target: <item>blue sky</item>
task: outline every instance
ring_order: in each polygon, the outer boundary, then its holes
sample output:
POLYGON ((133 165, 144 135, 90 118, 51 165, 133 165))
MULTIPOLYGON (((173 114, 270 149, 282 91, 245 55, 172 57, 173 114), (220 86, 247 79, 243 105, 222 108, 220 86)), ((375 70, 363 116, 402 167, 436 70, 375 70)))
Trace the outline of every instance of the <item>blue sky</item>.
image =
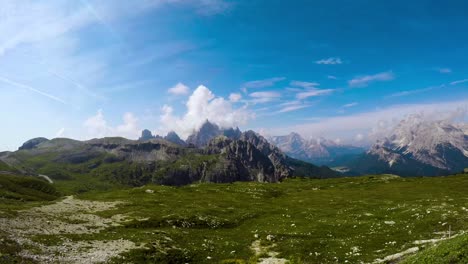
POLYGON ((27 139, 40 136, 85 139, 104 136, 121 136, 136 138, 143 127, 162 134, 173 129, 184 137, 208 119, 222 126, 236 126, 275 135, 296 131, 307 137, 323 136, 352 143, 369 140, 372 132, 390 125, 407 114, 422 112, 438 115, 468 108, 468 34, 467 2, 463 1, 389 1, 275 1, 173 0, 111 1, 26 1, 2 0, 0 14, 0 107, 2 123, 0 150, 14 150, 27 139))

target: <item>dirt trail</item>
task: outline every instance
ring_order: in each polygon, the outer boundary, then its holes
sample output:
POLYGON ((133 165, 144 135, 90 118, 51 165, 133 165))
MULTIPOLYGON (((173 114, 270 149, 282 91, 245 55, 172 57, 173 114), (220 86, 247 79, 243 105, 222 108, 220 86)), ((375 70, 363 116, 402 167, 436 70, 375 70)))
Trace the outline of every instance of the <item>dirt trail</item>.
POLYGON ((95 263, 104 262, 121 253, 136 247, 134 243, 128 240, 118 239, 120 240, 106 241, 94 240, 83 242, 72 241, 60 236, 64 234, 87 234, 98 233, 104 229, 111 226, 118 225, 128 219, 125 215, 117 214, 109 218, 99 217, 96 213, 112 209, 123 202, 101 202, 82 200, 77 199, 72 196, 68 196, 63 200, 53 204, 32 208, 27 210, 19 211, 17 216, 12 218, 0 218, 0 229, 7 233, 10 238, 18 242, 23 248, 21 255, 46 263, 95 263), (57 238, 62 239, 62 244, 53 246, 45 245, 30 239, 36 235, 57 235, 57 238), (27 250, 31 248, 35 250, 27 250))
POLYGON ((263 247, 260 242, 260 240, 254 240, 250 248, 254 251, 256 256, 267 255, 268 255, 268 257, 264 257, 259 259, 259 264, 284 264, 288 262, 288 260, 282 258, 278 258, 277 255, 279 255, 279 253, 271 250, 271 247, 275 246, 273 245, 269 247, 263 247))

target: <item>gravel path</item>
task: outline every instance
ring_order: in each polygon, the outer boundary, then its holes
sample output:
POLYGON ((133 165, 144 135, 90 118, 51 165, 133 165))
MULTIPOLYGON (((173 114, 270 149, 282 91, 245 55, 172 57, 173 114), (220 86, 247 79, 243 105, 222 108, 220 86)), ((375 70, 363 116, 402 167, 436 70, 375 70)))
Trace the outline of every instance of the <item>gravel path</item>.
POLYGON ((99 217, 96 213, 112 209, 123 202, 101 202, 82 200, 77 199, 72 196, 68 196, 63 200, 53 204, 41 206, 18 212, 18 216, 11 218, 0 218, 0 229, 7 233, 10 238, 18 242, 23 248, 21 255, 37 260, 42 263, 100 263, 105 262, 111 258, 131 249, 136 247, 132 241, 122 239, 107 241, 96 240, 86 241, 71 241, 63 237, 61 237, 63 243, 54 246, 46 245, 31 240, 31 237, 38 235, 57 235, 58 237, 65 234, 87 234, 98 233, 108 227, 117 225, 129 219, 125 215, 117 214, 109 218, 99 217), (35 250, 29 250, 32 246, 35 250))

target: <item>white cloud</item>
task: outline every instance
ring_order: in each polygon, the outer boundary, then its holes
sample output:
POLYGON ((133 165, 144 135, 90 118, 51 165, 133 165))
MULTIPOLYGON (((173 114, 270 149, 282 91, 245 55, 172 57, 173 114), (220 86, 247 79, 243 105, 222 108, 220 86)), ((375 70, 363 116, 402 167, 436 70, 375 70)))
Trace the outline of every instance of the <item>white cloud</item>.
POLYGON ((229 100, 232 102, 237 102, 242 99, 242 95, 239 93, 231 93, 229 96, 229 100))
POLYGON ((172 130, 179 134, 183 138, 185 138, 191 134, 195 130, 199 129, 206 120, 216 124, 222 127, 232 127, 246 124, 246 122, 255 116, 248 112, 246 107, 234 108, 231 102, 221 97, 217 97, 206 87, 201 85, 193 91, 186 104, 186 113, 182 116, 178 116, 174 115, 174 109, 168 105, 163 106, 161 117, 161 127, 157 130, 162 134, 172 130))
POLYGON ((276 113, 284 113, 298 110, 312 106, 310 105, 312 104, 303 103, 299 101, 293 101, 291 102, 290 102, 282 104, 284 107, 277 111, 276 113))
POLYGON ((341 64, 343 63, 341 59, 338 57, 329 57, 331 58, 322 59, 315 62, 316 64, 333 65, 341 64))
POLYGON ((441 85, 439 86, 427 87, 427 88, 412 90, 403 91, 392 94, 386 97, 399 97, 411 95, 421 93, 426 92, 439 88, 445 87, 445 85, 441 85))
POLYGON ((453 118, 453 113, 456 112, 458 116, 463 113, 465 117, 468 109, 468 100, 461 101, 453 101, 428 104, 418 104, 396 105, 380 109, 373 111, 344 116, 338 116, 319 119, 313 122, 298 125, 271 127, 269 132, 273 135, 280 135, 294 131, 306 136, 315 136, 313 137, 323 136, 329 138, 334 137, 338 137, 351 142, 356 139, 349 136, 359 134, 368 135, 362 143, 369 142, 381 137, 389 129, 408 114, 418 113, 423 112, 427 115, 442 119, 453 118), (459 111, 460 108, 464 111, 459 111))
POLYGON ((370 85, 368 84, 373 82, 380 81, 389 81, 394 79, 395 77, 393 73, 389 71, 390 72, 384 72, 373 75, 361 76, 356 77, 348 82, 349 86, 352 87, 364 87, 370 85))
POLYGON ((452 85, 456 85, 468 82, 468 79, 462 79, 464 80, 459 80, 451 82, 450 84, 452 85))
POLYGON ((331 89, 310 89, 310 90, 302 92, 297 93, 296 96, 297 99, 307 99, 305 98, 320 96, 329 94, 333 92, 335 90, 331 89))
POLYGON ((260 98, 267 97, 276 98, 281 97, 281 94, 277 92, 271 91, 265 91, 263 92, 255 92, 250 94, 251 97, 260 98))
POLYGON ((101 109, 99 109, 96 115, 90 117, 85 121, 83 125, 87 131, 88 138, 99 138, 104 137, 109 135, 110 129, 108 126, 101 109))
POLYGON ((111 137, 118 136, 127 138, 132 139, 136 139, 140 134, 141 130, 138 126, 138 119, 131 113, 125 113, 123 116, 123 123, 114 127, 109 125, 108 124, 103 114, 103 112, 101 109, 97 111, 96 115, 89 117, 83 124, 83 125, 87 132, 86 139, 94 138, 111 137))
POLYGON ((190 90, 189 87, 180 82, 174 86, 168 89, 168 93, 175 95, 185 95, 189 94, 190 90))
POLYGON ((356 133, 355 140, 356 141, 358 142, 363 140, 364 139, 364 135, 360 133, 358 133, 357 135, 356 133))
POLYGON ((2 1, 2 11, 0 14, 0 19, 2 22, 0 26, 0 55, 22 44, 26 44, 43 41, 43 40, 57 37, 68 32, 81 28, 93 22, 94 18, 89 14, 88 10, 79 4, 66 1, 61 2, 57 1, 52 4, 46 4, 35 1, 2 1))
POLYGON ((261 88, 270 87, 274 85, 278 82, 285 80, 285 78, 283 77, 276 77, 267 79, 260 80, 250 81, 243 84, 242 88, 246 90, 246 89, 253 88, 261 88))
POLYGON ((356 102, 351 102, 353 103, 349 103, 342 106, 345 108, 347 108, 352 107, 358 105, 358 103, 356 102))
POLYGON ((336 80, 337 78, 337 77, 332 75, 328 75, 327 78, 332 80, 336 80))
POLYGON ((261 92, 257 92, 251 93, 248 95, 254 99, 249 100, 249 102, 256 103, 264 103, 273 101, 278 99, 282 96, 281 95, 279 92, 269 91, 265 91, 261 92))
POLYGON ((452 70, 449 68, 439 68, 436 70, 440 73, 445 74, 452 73, 452 70))
POLYGON ((138 119, 131 113, 125 113, 123 116, 123 124, 117 126, 115 130, 115 135, 121 136, 126 138, 135 139, 140 135, 141 130, 138 126, 138 119))
POLYGON ((291 81, 290 84, 292 86, 296 86, 304 88, 313 88, 311 87, 319 86, 319 83, 315 82, 311 82, 297 81, 291 81))

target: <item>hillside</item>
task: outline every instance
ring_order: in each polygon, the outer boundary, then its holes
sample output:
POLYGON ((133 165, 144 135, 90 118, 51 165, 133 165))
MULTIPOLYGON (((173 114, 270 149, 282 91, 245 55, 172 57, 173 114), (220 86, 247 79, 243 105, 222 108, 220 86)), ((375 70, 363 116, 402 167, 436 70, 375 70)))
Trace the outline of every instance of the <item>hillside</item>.
POLYGON ((195 184, 179 187, 148 185, 140 187, 88 192, 77 196, 69 196, 60 201, 36 203, 26 202, 16 205, 7 216, 0 207, 0 260, 8 262, 20 258, 27 261, 71 263, 93 259, 91 263, 263 263, 270 261, 274 263, 384 263, 407 258, 409 263, 462 263, 465 241, 461 233, 468 231, 468 215, 467 202, 468 174, 447 177, 403 178, 391 175, 376 175, 360 177, 318 180, 310 179, 288 179, 278 184, 251 182, 239 182, 231 184, 195 184), (437 240, 441 242, 440 247, 431 247, 437 240), (427 260, 442 260, 442 262, 427 262, 427 260), (407 257, 419 252, 413 259, 407 257))
POLYGON ((319 167, 303 162, 298 162, 288 157, 275 147, 271 145, 262 137, 252 131, 243 132, 237 139, 220 136, 211 139, 207 145, 199 148, 173 143, 161 138, 152 138, 148 140, 130 140, 122 138, 106 138, 81 141, 63 138, 49 140, 43 138, 33 139, 25 143, 18 151, 5 153, 0 156, 3 166, 31 175, 45 175, 49 177, 58 185, 68 186, 69 191, 73 193, 96 189, 105 190, 120 186, 140 186, 150 183, 168 185, 182 185, 201 182, 209 182, 224 183, 242 181, 277 182, 294 175, 321 178, 336 177, 340 175, 326 167, 319 167))

